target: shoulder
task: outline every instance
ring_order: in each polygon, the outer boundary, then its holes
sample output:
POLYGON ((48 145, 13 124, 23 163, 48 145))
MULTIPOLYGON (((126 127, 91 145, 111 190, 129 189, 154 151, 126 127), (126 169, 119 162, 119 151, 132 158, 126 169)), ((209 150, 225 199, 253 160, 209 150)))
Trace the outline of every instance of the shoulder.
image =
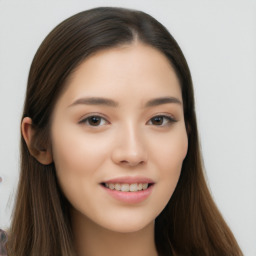
POLYGON ((7 241, 7 235, 5 231, 4 233, 4 231, 0 229, 0 256, 7 256, 7 254, 6 250, 5 245, 7 241))

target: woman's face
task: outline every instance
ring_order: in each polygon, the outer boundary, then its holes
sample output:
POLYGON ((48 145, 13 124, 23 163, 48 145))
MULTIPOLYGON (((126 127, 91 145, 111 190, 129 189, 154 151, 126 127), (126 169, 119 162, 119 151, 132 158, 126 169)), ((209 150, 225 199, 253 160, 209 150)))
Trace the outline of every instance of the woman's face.
POLYGON ((52 138, 52 152, 59 183, 64 194, 72 206, 72 216, 95 224, 107 229, 119 232, 131 232, 140 230, 153 222, 167 204, 174 191, 179 178, 183 161, 186 155, 188 142, 183 115, 182 97, 179 82, 173 69, 164 55, 157 50, 141 43, 135 43, 130 45, 100 51, 85 60, 71 76, 66 89, 60 97, 54 109, 51 134, 52 138))

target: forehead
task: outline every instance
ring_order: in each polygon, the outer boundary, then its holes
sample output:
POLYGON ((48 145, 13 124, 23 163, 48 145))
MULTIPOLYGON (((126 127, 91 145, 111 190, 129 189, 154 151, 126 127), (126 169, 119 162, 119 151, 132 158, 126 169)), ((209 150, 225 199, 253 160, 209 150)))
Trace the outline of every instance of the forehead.
POLYGON ((170 96, 178 97, 182 101, 180 86, 178 79, 175 72, 166 56, 158 50, 150 46, 138 42, 129 45, 125 45, 114 48, 102 50, 89 57, 77 67, 70 77, 64 95, 66 100, 73 101, 82 96, 94 96, 120 99, 124 98, 137 99, 157 97, 170 96))

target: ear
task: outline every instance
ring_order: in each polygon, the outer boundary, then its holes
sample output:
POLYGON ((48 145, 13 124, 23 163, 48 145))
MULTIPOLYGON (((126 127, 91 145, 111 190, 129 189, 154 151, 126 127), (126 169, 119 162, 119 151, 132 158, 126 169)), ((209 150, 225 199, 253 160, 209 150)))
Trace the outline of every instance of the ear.
POLYGON ((48 148, 39 148, 39 149, 34 145, 33 144, 34 139, 35 131, 33 127, 32 119, 28 117, 26 117, 22 120, 21 129, 22 135, 27 145, 29 151, 32 156, 37 159, 37 161, 41 163, 42 164, 47 165, 51 164, 53 160, 51 150, 48 148))

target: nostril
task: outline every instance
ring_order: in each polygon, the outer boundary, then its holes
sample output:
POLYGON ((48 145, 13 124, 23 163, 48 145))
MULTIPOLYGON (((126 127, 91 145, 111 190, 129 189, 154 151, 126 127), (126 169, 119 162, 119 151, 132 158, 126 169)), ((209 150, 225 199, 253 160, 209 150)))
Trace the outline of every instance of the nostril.
POLYGON ((125 160, 121 161, 121 163, 126 165, 132 167, 139 165, 141 165, 145 163, 145 161, 141 160, 137 161, 135 160, 127 161, 129 160, 125 160))

